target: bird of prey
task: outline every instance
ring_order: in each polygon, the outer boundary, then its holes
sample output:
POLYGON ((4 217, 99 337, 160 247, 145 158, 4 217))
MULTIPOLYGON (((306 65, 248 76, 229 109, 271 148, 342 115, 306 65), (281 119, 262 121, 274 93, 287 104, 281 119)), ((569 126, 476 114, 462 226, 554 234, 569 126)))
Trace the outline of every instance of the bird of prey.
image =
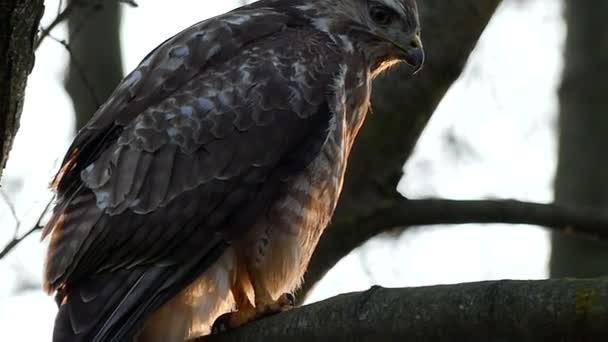
POLYGON ((372 79, 391 65, 402 60, 420 70, 424 57, 415 0, 262 0, 188 27, 153 50, 123 81, 76 136, 52 184, 58 196, 52 216, 43 233, 50 238, 43 287, 55 295, 59 306, 52 341, 182 341, 206 334, 218 316, 224 328, 234 328, 262 316, 290 308, 291 294, 299 285, 313 251, 336 206, 352 144, 368 112, 372 79))

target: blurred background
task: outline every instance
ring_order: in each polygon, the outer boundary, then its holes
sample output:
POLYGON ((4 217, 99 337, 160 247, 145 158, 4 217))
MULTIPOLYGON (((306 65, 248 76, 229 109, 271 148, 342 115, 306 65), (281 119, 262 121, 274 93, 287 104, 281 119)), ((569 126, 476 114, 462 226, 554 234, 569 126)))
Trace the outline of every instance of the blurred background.
MULTIPOLYGON (((586 162, 575 156, 601 145, 601 137, 592 138, 586 133, 562 133, 561 137, 589 143, 561 159, 557 191, 554 185, 558 155, 568 152, 558 148, 559 119, 568 123, 567 127, 580 127, 568 120, 579 120, 600 129, 602 119, 580 112, 580 102, 590 112, 597 108, 598 101, 568 101, 572 93, 560 83, 579 72, 563 73, 567 22, 580 24, 584 13, 574 8, 572 17, 564 16, 564 4, 557 0, 504 0, 482 35, 461 76, 444 97, 419 141, 413 155, 404 167, 404 174, 398 189, 408 198, 442 197, 459 199, 506 198, 543 202, 575 200, 598 206, 608 194, 598 185, 588 194, 580 189, 585 185, 570 181, 596 180, 593 166, 584 169, 583 174, 575 174, 576 166, 586 162)), ((140 0, 137 8, 110 1, 96 17, 78 13, 52 31, 53 37, 45 40, 37 51, 34 71, 29 78, 21 124, 0 188, 0 248, 12 239, 16 228, 21 235, 33 226, 52 195, 47 188, 76 130, 105 98, 125 72, 132 70, 147 53, 167 38, 193 23, 239 6, 239 1, 175 0, 171 3, 140 0), (109 86, 88 84, 82 80, 82 70, 101 73, 109 86), (69 50, 59 41, 68 40, 68 32, 76 32, 86 38, 71 41, 69 50), (113 35, 120 37, 120 46, 111 43, 113 35), (70 54, 81 56, 69 64, 70 54), (79 100, 73 104, 70 94, 79 100)), ((344 292, 366 289, 373 284, 388 286, 414 286, 494 279, 535 279, 570 273, 551 268, 551 236, 541 227, 510 225, 460 225, 423 227, 376 237, 341 260, 311 292, 307 302, 317 301, 344 292)), ((56 305, 40 288, 45 244, 40 242, 40 233, 36 231, 0 261, 0 340, 40 341, 50 339, 56 305)), ((564 257, 576 265, 571 253, 591 253, 597 246, 555 239, 556 248, 562 248, 564 257)), ((48 0, 42 24, 45 28, 57 15, 58 1, 48 0)), ((595 164, 599 164, 600 156, 590 156, 595 164)), ((573 60, 581 56, 565 54, 573 60)), ((584 92, 593 94, 592 86, 584 92)))

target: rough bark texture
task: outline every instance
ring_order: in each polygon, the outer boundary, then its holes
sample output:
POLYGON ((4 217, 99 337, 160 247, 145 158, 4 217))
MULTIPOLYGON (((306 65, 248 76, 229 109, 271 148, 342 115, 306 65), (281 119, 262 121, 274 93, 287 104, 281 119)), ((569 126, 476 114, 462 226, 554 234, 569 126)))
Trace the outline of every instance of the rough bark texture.
POLYGON ((24 95, 27 78, 34 65, 34 42, 44 9, 43 0, 0 0, 0 177, 5 166, 14 138, 19 126, 20 116, 22 111, 24 95))
POLYGON ((66 76, 65 87, 73 102, 76 115, 76 128, 78 129, 84 125, 115 88, 123 76, 120 41, 121 5, 120 1, 92 1, 70 0, 69 5, 76 4, 68 18, 69 44, 72 53, 66 76))
MULTIPOLYGON (((608 206, 608 160, 605 155, 608 144, 608 99, 605 86, 608 82, 608 20, 604 17, 608 10, 608 1, 591 1, 565 0, 565 16, 567 27, 567 35, 565 47, 565 64, 559 97, 560 103, 558 164, 555 185, 555 199, 557 203, 582 205, 605 210, 608 206)), ((552 242, 552 254, 550 266, 551 277, 571 276, 576 277, 590 277, 608 274, 608 244, 599 242, 581 240, 555 235, 552 242)))
POLYGON ((351 154, 342 196, 332 224, 324 234, 316 250, 305 278, 304 286, 297 297, 301 301, 315 283, 344 256, 371 237, 369 231, 359 228, 360 221, 379 209, 394 205, 403 199, 396 191, 397 184, 402 175, 403 164, 410 155, 417 140, 436 107, 449 87, 458 77, 483 30, 501 0, 461 0, 457 1, 435 0, 419 1, 423 36, 427 58, 424 69, 415 77, 409 79, 407 70, 394 71, 376 82, 372 104, 373 112, 369 116, 351 154))
POLYGON ((288 341, 292 342, 309 341, 546 341, 604 341, 608 339, 608 279, 588 280, 563 279, 565 280, 519 281, 507 280, 412 288, 391 289, 373 287, 368 291, 341 295, 252 323, 229 333, 198 339, 205 342, 238 341, 288 341))

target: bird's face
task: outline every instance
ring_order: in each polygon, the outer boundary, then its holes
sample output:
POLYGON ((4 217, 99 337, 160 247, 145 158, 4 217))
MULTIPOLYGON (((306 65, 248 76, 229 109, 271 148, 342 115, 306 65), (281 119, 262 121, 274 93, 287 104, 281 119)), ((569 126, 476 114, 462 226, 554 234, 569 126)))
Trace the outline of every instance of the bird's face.
POLYGON ((356 29, 361 35, 362 48, 370 59, 375 75, 387 67, 399 61, 403 61, 412 66, 415 72, 419 71, 422 67, 425 57, 420 36, 420 28, 417 8, 415 0, 355 0, 356 15, 353 19, 357 22, 356 29))

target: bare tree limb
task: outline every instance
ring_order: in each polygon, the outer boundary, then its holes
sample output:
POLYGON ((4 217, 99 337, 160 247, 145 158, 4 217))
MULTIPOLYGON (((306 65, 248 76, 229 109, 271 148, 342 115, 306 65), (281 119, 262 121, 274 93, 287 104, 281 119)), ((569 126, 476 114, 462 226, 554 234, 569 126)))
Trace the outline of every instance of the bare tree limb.
MULTIPOLYGON (((580 236, 596 239, 608 240, 608 216, 604 211, 588 208, 579 208, 555 204, 546 204, 508 200, 462 200, 432 199, 410 200, 403 199, 396 203, 389 202, 385 205, 379 205, 370 213, 356 217, 356 222, 344 221, 335 223, 330 227, 340 232, 356 228, 357 234, 344 233, 339 240, 331 239, 322 239, 317 249, 324 251, 324 265, 327 267, 308 269, 306 280, 315 283, 323 277, 341 258, 373 237, 397 228, 402 230, 414 226, 442 224, 491 223, 529 224, 543 226, 570 236, 580 236)), ((297 301, 302 302, 306 296, 300 295, 297 301)))
POLYGON ((373 287, 367 291, 345 294, 257 321, 230 332, 197 339, 201 342, 246 341, 288 341, 293 342, 316 341, 534 341, 538 340, 561 341, 603 341, 608 339, 608 278, 595 279, 573 279, 526 281, 505 280, 422 287, 392 289, 373 287))
POLYGON ((50 207, 53 202, 52 198, 46 205, 40 214, 37 220, 35 225, 22 235, 20 237, 18 234, 19 228, 21 223, 15 214, 13 213, 16 223, 15 233, 13 237, 0 251, 0 260, 10 253, 19 243, 38 230, 42 229, 43 225, 41 223, 44 216, 48 211, 50 207))
POLYGON ((497 0, 461 0, 457 1, 435 0, 419 1, 422 26, 422 35, 427 56, 424 70, 411 79, 406 69, 388 73, 376 82, 372 101, 373 111, 369 116, 353 148, 350 158, 342 194, 332 224, 323 235, 321 243, 316 249, 305 277, 304 286, 297 297, 302 300, 308 291, 329 268, 360 244, 369 234, 359 223, 359 219, 364 219, 377 210, 401 203, 403 199, 396 191, 396 186, 402 175, 403 164, 409 157, 417 140, 436 107, 452 83, 457 79, 486 25, 501 1, 497 0), (338 249, 343 254, 337 255, 338 249))
POLYGON ((599 240, 608 240, 608 216, 605 211, 594 208, 578 208, 566 205, 556 204, 547 204, 509 200, 460 200, 438 199, 422 199, 418 200, 405 200, 400 203, 378 210, 366 219, 359 222, 369 226, 370 234, 374 229, 378 233, 397 227, 443 224, 492 223, 526 224, 543 226, 557 232, 599 240))
POLYGON ((48 26, 44 28, 40 27, 40 34, 35 42, 35 49, 37 49, 54 28, 68 18, 71 13, 75 8, 78 2, 73 2, 68 4, 64 9, 60 11, 52 22, 48 26))
POLYGON ((92 84, 84 71, 84 69, 76 57, 70 45, 64 40, 59 39, 55 37, 49 33, 48 37, 59 44, 63 46, 66 51, 67 51, 70 58, 70 67, 74 69, 73 73, 79 78, 80 83, 84 89, 89 95, 96 105, 98 106, 102 103, 96 95, 92 84))
MULTIPOLYGON (((35 49, 37 49, 41 44, 49 35, 54 28, 61 23, 67 19, 78 6, 83 7, 93 7, 98 6, 104 2, 104 0, 89 1, 83 0, 75 0, 68 3, 62 11, 61 9, 63 1, 60 1, 58 14, 52 22, 45 28, 40 28, 41 33, 35 43, 35 49)), ((138 7, 137 1, 129 0, 114 0, 119 3, 123 3, 132 7, 138 7)))
POLYGON ((6 193, 1 189, 0 190, 0 195, 8 208, 15 223, 15 228, 14 235, 18 234, 19 228, 21 224, 21 222, 17 214, 16 209, 14 205, 6 193))

